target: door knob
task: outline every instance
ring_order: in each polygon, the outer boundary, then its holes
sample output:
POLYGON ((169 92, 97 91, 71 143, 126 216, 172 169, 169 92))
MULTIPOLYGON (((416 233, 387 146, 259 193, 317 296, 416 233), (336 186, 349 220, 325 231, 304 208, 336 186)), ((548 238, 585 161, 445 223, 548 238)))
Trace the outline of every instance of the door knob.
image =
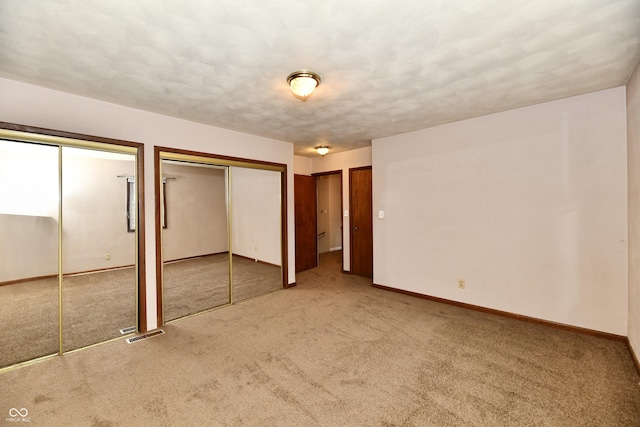
POLYGON ((359 229, 357 227, 352 227, 354 228, 351 230, 356 231, 359 229))

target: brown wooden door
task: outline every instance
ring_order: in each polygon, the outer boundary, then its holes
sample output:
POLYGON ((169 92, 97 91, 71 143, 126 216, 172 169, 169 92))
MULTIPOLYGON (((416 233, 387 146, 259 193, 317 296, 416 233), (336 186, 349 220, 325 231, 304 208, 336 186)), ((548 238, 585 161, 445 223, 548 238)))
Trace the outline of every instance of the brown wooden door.
POLYGON ((350 259, 351 265, 350 270, 352 274, 373 278, 373 268, 372 205, 372 171, 371 167, 350 169, 350 225, 351 229, 350 234, 350 250, 351 254, 350 259))
POLYGON ((294 196, 295 218, 295 226, 296 264, 295 269, 296 273, 312 268, 316 267, 318 258, 317 249, 317 216, 316 185, 316 177, 303 175, 294 175, 294 196))

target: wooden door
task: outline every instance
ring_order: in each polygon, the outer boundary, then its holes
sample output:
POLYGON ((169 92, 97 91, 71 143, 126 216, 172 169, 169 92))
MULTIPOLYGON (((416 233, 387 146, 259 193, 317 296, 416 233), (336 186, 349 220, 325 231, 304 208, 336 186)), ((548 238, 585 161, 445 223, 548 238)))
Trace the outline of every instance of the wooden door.
POLYGON ((350 169, 350 243, 350 259, 351 265, 350 270, 352 274, 373 278, 373 268, 372 205, 372 171, 371 167, 350 169))
POLYGON ((296 265, 295 268, 296 273, 312 268, 316 267, 318 258, 317 249, 317 216, 316 187, 316 177, 303 175, 294 175, 294 192, 295 224, 296 265))

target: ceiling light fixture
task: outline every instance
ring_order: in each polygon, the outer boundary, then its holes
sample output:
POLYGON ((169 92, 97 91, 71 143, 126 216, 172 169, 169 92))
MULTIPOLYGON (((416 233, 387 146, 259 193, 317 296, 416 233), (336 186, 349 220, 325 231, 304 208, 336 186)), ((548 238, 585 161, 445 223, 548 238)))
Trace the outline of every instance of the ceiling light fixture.
POLYGON ((331 147, 327 146, 317 146, 319 147, 315 147, 316 152, 322 156, 326 155, 330 150, 331 147))
POLYGON ((287 77, 287 81, 294 95, 304 101, 312 94, 316 87, 320 84, 321 80, 320 76, 314 72, 301 70, 292 73, 287 77))

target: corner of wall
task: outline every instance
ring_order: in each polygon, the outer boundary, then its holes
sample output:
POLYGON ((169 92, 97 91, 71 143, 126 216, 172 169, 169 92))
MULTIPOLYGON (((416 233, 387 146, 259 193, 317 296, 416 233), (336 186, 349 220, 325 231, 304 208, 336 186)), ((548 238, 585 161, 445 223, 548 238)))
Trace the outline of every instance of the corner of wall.
POLYGON ((640 212, 640 157, 640 62, 633 72, 626 87, 627 149, 628 191, 628 338, 632 354, 640 355, 640 222, 639 218, 640 212))

